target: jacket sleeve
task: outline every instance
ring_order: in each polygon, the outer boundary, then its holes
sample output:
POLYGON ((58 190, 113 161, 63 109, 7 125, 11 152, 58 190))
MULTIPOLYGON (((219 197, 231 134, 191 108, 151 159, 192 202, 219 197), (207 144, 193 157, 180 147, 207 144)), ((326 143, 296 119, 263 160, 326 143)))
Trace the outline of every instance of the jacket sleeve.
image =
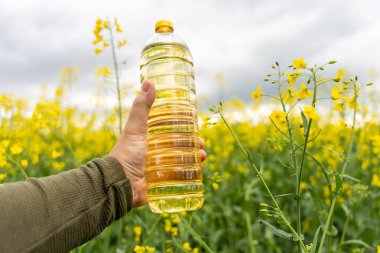
POLYGON ((110 224, 121 217, 132 208, 133 198, 131 184, 119 162, 110 156, 95 159, 78 168, 55 175, 42 178, 31 178, 25 181, 0 185, 0 252, 66 252, 92 239, 110 224))

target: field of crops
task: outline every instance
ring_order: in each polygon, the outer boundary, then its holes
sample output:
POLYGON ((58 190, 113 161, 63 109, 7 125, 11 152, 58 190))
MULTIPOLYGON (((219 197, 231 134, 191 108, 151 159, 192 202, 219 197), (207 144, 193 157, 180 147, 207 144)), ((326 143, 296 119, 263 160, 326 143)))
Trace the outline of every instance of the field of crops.
MULTIPOLYGON (((380 252, 380 131, 378 93, 372 95, 368 93, 376 84, 362 82, 360 78, 346 75, 335 62, 326 60, 326 64, 315 65, 300 57, 289 63, 275 63, 267 68, 268 74, 259 88, 252 91, 252 102, 246 103, 238 100, 224 101, 216 105, 210 105, 210 111, 200 111, 200 135, 205 141, 205 146, 208 156, 204 164, 205 203, 202 209, 194 212, 175 214, 153 214, 146 206, 133 210, 122 219, 115 222, 100 235, 72 252, 279 252, 380 252), (266 116, 252 121, 251 114, 270 110, 266 116), (327 77, 328 70, 337 74, 327 77)), ((119 134, 119 123, 126 121, 128 110, 124 105, 125 98, 121 92, 117 99, 123 103, 114 110, 105 110, 95 102, 91 111, 84 111, 70 104, 69 89, 75 89, 77 71, 75 67, 62 69, 61 82, 53 94, 42 93, 38 103, 32 108, 27 106, 27 101, 10 94, 0 94, 0 183, 19 181, 31 177, 42 177, 74 168, 94 158, 106 155, 114 145, 119 134)), ((97 70, 97 74, 105 79, 115 80, 115 69, 106 67, 97 70)), ((103 44, 105 49, 94 48, 97 55, 110 46, 103 44)), ((96 44, 103 43, 99 31, 96 44)), ((120 48, 127 42, 121 41, 120 48)), ((100 29, 113 29, 106 26, 100 29)))

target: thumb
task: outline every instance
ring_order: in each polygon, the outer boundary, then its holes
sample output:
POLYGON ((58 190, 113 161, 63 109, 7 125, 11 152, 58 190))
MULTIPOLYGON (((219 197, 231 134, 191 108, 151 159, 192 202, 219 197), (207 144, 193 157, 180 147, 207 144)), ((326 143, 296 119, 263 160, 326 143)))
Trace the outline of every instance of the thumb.
POLYGON ((155 97, 155 88, 153 84, 148 80, 144 80, 142 84, 141 91, 139 95, 135 98, 126 124, 124 130, 124 134, 131 135, 145 135, 147 130, 147 122, 150 109, 154 101, 155 97))

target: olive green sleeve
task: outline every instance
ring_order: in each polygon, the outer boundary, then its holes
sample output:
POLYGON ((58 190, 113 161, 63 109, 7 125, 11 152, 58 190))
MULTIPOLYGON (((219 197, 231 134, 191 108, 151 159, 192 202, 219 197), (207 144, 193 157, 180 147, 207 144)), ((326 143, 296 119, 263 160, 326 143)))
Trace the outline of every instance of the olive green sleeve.
POLYGON ((59 174, 43 178, 31 178, 25 181, 0 185, 0 252, 66 252, 88 241, 97 235, 110 224, 121 217, 132 208, 132 187, 119 162, 110 156, 93 160, 77 169, 70 170, 59 174))

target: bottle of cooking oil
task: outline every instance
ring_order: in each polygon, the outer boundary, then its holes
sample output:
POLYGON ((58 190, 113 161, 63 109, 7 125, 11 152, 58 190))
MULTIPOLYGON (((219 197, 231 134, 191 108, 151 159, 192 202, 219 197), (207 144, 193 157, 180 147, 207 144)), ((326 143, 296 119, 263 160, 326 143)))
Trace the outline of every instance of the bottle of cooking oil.
POLYGON ((156 89, 156 99, 150 111, 148 121, 147 146, 148 154, 147 159, 146 176, 148 187, 148 205, 152 211, 158 213, 196 210, 202 206, 204 201, 201 164, 197 119, 197 108, 192 55, 183 40, 173 33, 174 29, 172 23, 166 20, 161 20, 155 24, 155 33, 147 42, 142 52, 140 65, 141 75, 141 82, 146 79, 152 81, 156 89))

